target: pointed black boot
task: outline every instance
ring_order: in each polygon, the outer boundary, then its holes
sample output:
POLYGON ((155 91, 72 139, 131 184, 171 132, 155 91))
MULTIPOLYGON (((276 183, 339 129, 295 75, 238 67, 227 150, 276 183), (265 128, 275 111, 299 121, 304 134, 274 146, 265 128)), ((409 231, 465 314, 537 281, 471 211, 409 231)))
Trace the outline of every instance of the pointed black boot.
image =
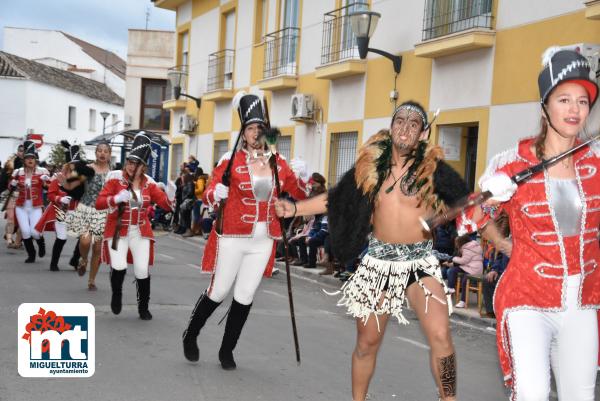
POLYGON ((40 238, 36 240, 38 247, 38 255, 40 258, 44 257, 46 253, 45 242, 44 237, 42 236, 40 236, 40 238))
POLYGON ((114 314, 117 315, 121 312, 122 308, 122 285, 126 274, 126 270, 116 270, 111 267, 110 278, 112 292, 111 305, 111 309, 114 314))
POLYGON ((69 262, 69 266, 70 264, 77 272, 80 257, 79 244, 79 240, 78 240, 74 249, 73 254, 69 262))
POLYGON ((237 366, 233 357, 233 351, 235 348, 238 340, 251 308, 252 304, 248 305, 243 305, 233 299, 227 319, 224 335, 219 353, 219 358, 221 365, 224 370, 234 370, 237 366))
POLYGON ((138 311, 140 319, 145 320, 152 320, 152 315, 148 310, 150 295, 150 276, 145 279, 136 279, 137 288, 138 304, 138 311))
POLYGON ((205 324, 207 320, 221 303, 212 301, 208 296, 206 290, 199 298, 193 310, 187 327, 183 334, 183 343, 184 355, 187 360, 194 362, 199 361, 199 349, 197 345, 197 337, 200 331, 205 324))
POLYGON ((35 249, 33 243, 33 239, 31 238, 27 238, 29 239, 23 239, 22 241, 24 244, 28 257, 25 261, 25 263, 34 263, 36 258, 36 254, 35 249))
POLYGON ((62 239, 56 238, 53 246, 50 266, 50 270, 53 271, 59 271, 58 263, 63 247, 66 242, 67 241, 62 239))

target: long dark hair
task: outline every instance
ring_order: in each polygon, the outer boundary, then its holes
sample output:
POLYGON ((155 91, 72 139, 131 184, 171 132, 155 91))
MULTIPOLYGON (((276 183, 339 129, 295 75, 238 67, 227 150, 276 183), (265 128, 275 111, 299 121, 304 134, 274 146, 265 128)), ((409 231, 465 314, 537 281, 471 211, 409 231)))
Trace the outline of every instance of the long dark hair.
POLYGON ((535 151, 536 157, 540 160, 544 159, 545 147, 545 140, 547 136, 548 128, 548 123, 545 117, 541 117, 540 125, 541 125, 540 131, 537 136, 534 143, 535 147, 535 151))

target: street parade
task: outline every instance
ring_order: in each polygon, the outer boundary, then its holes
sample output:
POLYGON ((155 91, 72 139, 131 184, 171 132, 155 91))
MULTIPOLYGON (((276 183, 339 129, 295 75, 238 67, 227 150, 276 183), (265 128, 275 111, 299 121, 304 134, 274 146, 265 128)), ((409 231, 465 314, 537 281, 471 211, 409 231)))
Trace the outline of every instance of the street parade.
POLYGON ((26 0, 31 16, 18 3, 0 5, 0 89, 5 127, 0 127, 0 224, 6 245, 0 248, 0 313, 4 355, 0 369, 0 400, 210 400, 587 401, 600 400, 600 151, 600 3, 553 0, 542 2, 420 0, 404 4, 396 0, 323 2, 315 0, 130 0, 121 12, 99 2, 57 1, 89 25, 80 29, 37 0, 26 0), (114 24, 113 50, 97 46, 104 36, 93 36, 96 15, 114 24), (132 19, 109 19, 128 10, 132 19), (43 12, 53 24, 43 25, 43 12))

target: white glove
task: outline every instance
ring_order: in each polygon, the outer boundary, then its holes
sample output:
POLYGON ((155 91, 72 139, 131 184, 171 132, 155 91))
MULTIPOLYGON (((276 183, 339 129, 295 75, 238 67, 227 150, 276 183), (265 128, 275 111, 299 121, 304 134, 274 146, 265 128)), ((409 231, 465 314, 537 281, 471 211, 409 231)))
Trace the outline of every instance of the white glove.
POLYGON ((69 205, 71 201, 72 198, 69 196, 64 196, 60 198, 60 203, 64 204, 65 205, 69 205))
POLYGON ((45 182, 50 180, 50 177, 49 176, 44 174, 44 175, 41 176, 40 179, 45 182))
POLYGON ((215 188, 214 195, 215 200, 216 202, 220 202, 222 200, 227 198, 228 196, 229 191, 229 187, 226 186, 220 183, 218 183, 215 188))
POLYGON ((131 196, 130 192, 128 190, 124 189, 123 189, 116 195, 115 195, 113 199, 116 204, 121 203, 127 202, 130 200, 131 196))
POLYGON ((295 158, 290 161, 290 166, 296 176, 304 181, 307 181, 308 179, 307 163, 301 159, 295 158))
POLYGON ((16 188, 18 185, 18 184, 17 180, 14 180, 14 179, 10 181, 10 186, 14 188, 15 190, 16 188))
POLYGON ((509 200, 517 190, 517 184, 512 181, 509 176, 503 173, 497 173, 493 175, 484 179, 482 178, 479 183, 480 188, 483 192, 490 191, 493 195, 492 200, 500 202, 505 202, 509 200))

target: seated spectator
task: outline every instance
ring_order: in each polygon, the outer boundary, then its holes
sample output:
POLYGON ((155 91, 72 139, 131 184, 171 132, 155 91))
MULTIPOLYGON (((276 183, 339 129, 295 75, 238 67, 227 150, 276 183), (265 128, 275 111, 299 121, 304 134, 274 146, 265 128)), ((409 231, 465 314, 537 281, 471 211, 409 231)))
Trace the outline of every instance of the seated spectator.
POLYGON ((435 252, 434 253, 440 261, 447 260, 454 254, 455 250, 454 246, 455 240, 457 233, 454 220, 443 225, 436 227, 434 231, 433 248, 435 252))
MULTIPOLYGON (((483 260, 482 249, 480 245, 476 240, 472 240, 469 235, 464 235, 456 238, 456 247, 459 251, 459 256, 452 257, 453 266, 449 268, 447 272, 448 280, 448 286, 451 293, 455 292, 457 278, 459 273, 465 273, 461 282, 461 285, 464 289, 466 282, 466 274, 477 275, 481 275, 483 271, 483 260)), ((457 308, 465 308, 466 291, 463 291, 461 295, 461 300, 456 305, 457 308)))
POLYGON ((303 218, 304 223, 301 228, 297 230, 295 235, 289 240, 290 247, 297 248, 296 251, 298 258, 290 263, 298 266, 308 265, 308 258, 306 246, 306 239, 312 227, 315 217, 313 216, 307 216, 303 218))
POLYGON ((314 220, 313 225, 306 239, 306 245, 308 248, 308 261, 307 268, 316 268, 316 264, 317 254, 318 248, 324 245, 324 240, 329 234, 328 230, 327 217, 326 215, 317 215, 314 220))
MULTIPOLYGON (((494 250, 491 254, 489 264, 490 268, 484 277, 483 284, 483 293, 484 303, 486 310, 485 317, 495 318, 495 313, 493 307, 493 296, 498 280, 505 270, 510 258, 500 251, 494 250)), ((504 238, 510 237, 510 229, 507 214, 503 212, 496 220, 495 222, 499 232, 504 238)))

